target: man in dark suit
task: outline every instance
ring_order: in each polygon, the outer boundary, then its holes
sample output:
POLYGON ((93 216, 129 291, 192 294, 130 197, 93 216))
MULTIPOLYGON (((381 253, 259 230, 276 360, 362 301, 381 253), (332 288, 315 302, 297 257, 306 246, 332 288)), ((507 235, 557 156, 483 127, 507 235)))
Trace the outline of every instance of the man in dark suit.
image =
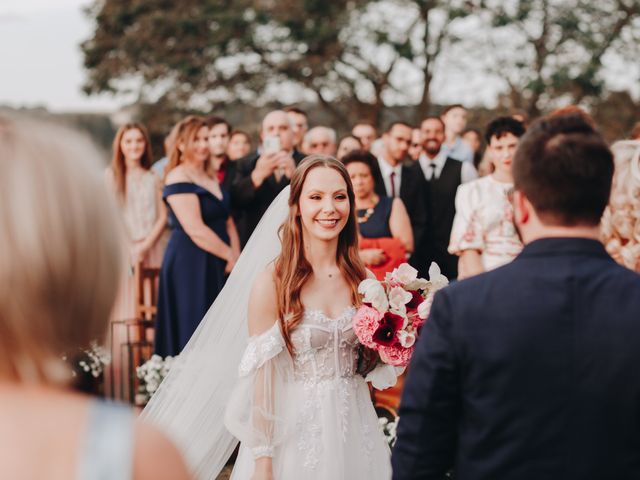
POLYGON ((428 218, 425 199, 426 191, 426 183, 418 165, 406 160, 412 137, 412 127, 402 122, 394 122, 387 129, 382 138, 382 150, 378 158, 377 168, 374 169, 375 192, 380 196, 399 197, 405 206, 411 222, 414 240, 414 251, 409 261, 423 276, 429 271, 425 253, 423 249, 425 232, 428 218))
POLYGON ((393 453, 394 480, 441 479, 452 469, 456 480, 637 479, 640 475, 640 276, 616 264, 599 241, 599 220, 608 201, 614 165, 612 155, 602 137, 580 117, 573 115, 544 119, 532 125, 519 146, 513 164, 515 221, 526 247, 511 264, 449 286, 436 294, 431 313, 418 341, 406 381, 399 414, 398 438, 393 453))
POLYGON ((423 144, 423 152, 418 161, 429 188, 426 198, 427 208, 431 213, 425 239, 427 256, 426 263, 436 262, 444 275, 451 280, 457 278, 458 272, 458 257, 447 252, 456 211, 455 204, 456 193, 459 186, 476 178, 477 174, 471 162, 462 162, 454 158, 449 157, 442 147, 445 139, 445 125, 440 117, 427 117, 421 123, 421 129, 423 144))
POLYGON ((262 148, 238 160, 236 170, 235 177, 231 190, 233 204, 239 213, 238 229, 242 247, 245 245, 267 208, 275 198, 288 184, 297 164, 303 159, 304 155, 295 150, 293 145, 294 139, 290 121, 286 112, 277 110, 268 113, 263 120, 260 135, 262 143, 262 148))

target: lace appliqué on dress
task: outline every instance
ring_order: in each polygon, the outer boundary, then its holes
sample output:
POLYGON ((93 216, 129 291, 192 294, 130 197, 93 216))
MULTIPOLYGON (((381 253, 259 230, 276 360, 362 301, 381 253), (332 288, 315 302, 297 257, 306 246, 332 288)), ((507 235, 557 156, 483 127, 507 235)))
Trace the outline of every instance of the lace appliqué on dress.
POLYGON ((305 312, 304 320, 291 337, 295 347, 294 364, 294 379, 304 385, 305 398, 297 423, 297 428, 304 433, 299 436, 298 447, 304 459, 304 467, 313 471, 322 456, 321 433, 321 404, 320 399, 322 390, 329 390, 334 392, 337 404, 339 428, 343 442, 347 440, 350 398, 355 388, 353 384, 357 366, 357 353, 358 341, 352 330, 351 323, 355 308, 349 306, 341 315, 334 319, 329 318, 321 310, 309 310, 305 312))
POLYGON ((280 332, 278 323, 273 325, 269 330, 259 335, 250 338, 246 349, 241 360, 239 367, 239 376, 244 377, 250 374, 262 366, 263 364, 277 355, 284 349, 285 345, 284 340, 280 332))

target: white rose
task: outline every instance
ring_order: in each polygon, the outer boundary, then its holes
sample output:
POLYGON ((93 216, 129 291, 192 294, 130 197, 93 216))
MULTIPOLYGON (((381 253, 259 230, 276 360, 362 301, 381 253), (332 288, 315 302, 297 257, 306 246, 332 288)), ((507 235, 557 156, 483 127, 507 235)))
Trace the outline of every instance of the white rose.
POLYGON ((383 314, 387 311, 389 306, 385 290, 382 284, 377 279, 364 279, 359 285, 358 292, 363 295, 363 301, 372 305, 371 306, 383 314))
POLYGON ((402 285, 406 285, 416 280, 418 271, 405 262, 391 272, 391 279, 398 283, 402 285))
POLYGON ((403 288, 399 287, 393 287, 389 293, 389 304, 392 310, 403 314, 406 313, 406 304, 413 298, 411 293, 407 292, 403 288))
POLYGON ((409 348, 415 344, 416 338, 414 333, 407 332, 406 330, 401 330, 396 333, 398 338, 401 345, 406 348, 409 348))
POLYGON ((419 304, 417 311, 419 318, 423 320, 427 319, 430 310, 431 302, 427 300, 426 300, 419 304))
POLYGON ((446 276, 442 275, 439 266, 434 262, 432 262, 429 269, 429 280, 435 290, 440 289, 448 285, 449 282, 446 276))

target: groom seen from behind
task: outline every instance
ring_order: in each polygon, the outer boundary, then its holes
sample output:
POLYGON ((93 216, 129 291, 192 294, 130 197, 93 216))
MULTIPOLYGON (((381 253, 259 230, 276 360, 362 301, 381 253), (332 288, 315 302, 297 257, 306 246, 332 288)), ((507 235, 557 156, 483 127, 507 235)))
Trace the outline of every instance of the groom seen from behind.
POLYGON ((452 469, 456 480, 623 479, 640 478, 640 377, 636 374, 640 359, 640 276, 616 264, 598 240, 600 217, 608 201, 614 165, 611 154, 601 136, 582 119, 574 115, 540 120, 525 134, 515 156, 513 167, 515 221, 526 247, 511 264, 453 285, 438 293, 412 360, 401 404, 398 438, 393 455, 394 480, 441 479, 452 469))

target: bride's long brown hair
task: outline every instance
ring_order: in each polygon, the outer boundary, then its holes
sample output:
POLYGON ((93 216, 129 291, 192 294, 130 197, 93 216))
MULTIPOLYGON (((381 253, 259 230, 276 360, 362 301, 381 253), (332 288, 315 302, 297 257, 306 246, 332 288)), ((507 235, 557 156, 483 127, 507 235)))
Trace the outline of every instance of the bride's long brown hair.
POLYGON ((301 220, 299 213, 299 203, 303 186, 309 172, 316 168, 330 168, 338 172, 346 183, 350 209, 347 222, 339 235, 336 256, 336 262, 351 291, 351 300, 354 305, 359 305, 360 299, 357 290, 359 284, 366 276, 366 269, 359 255, 358 246, 358 235, 355 205, 355 197, 349 175, 342 163, 331 157, 320 155, 311 155, 303 160, 295 171, 291 179, 291 188, 289 198, 289 215, 280 228, 280 235, 282 243, 282 252, 275 262, 275 280, 277 299, 278 316, 282 333, 288 350, 293 353, 293 345, 291 341, 290 332, 302 321, 304 310, 301 300, 301 290, 312 274, 312 268, 304 254, 304 243, 301 220))

